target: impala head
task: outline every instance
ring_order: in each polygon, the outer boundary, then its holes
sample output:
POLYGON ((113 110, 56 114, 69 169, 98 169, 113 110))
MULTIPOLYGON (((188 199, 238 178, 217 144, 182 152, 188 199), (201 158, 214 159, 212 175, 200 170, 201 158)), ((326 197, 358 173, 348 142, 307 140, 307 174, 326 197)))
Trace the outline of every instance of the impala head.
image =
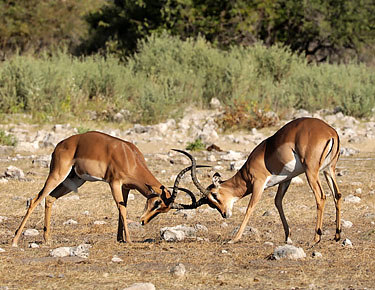
POLYGON ((207 203, 211 208, 215 208, 219 211, 223 218, 230 218, 232 215, 232 210, 234 202, 239 198, 232 196, 230 188, 225 187, 224 182, 220 178, 220 173, 215 173, 212 179, 212 184, 208 186, 204 193, 205 198, 207 203))
POLYGON ((191 174, 193 182, 197 188, 200 192, 202 197, 198 202, 194 203, 194 207, 198 207, 204 204, 208 204, 211 208, 215 208, 219 211, 223 218, 227 218, 231 217, 232 213, 233 204, 238 198, 232 196, 230 188, 226 187, 224 182, 220 178, 220 173, 215 173, 212 179, 212 184, 205 188, 200 184, 196 176, 196 163, 195 159, 192 155, 187 152, 180 150, 174 150, 184 154, 189 157, 192 163, 191 170, 191 174))
POLYGON ((163 186, 163 185, 159 188, 154 188, 147 185, 148 189, 149 189, 150 193, 147 199, 144 212, 141 218, 142 225, 144 225, 151 221, 155 217, 159 214, 168 212, 171 208, 171 194, 168 189, 163 186))
MULTIPOLYGON (((189 166, 181 171, 176 177, 172 191, 172 193, 165 187, 163 185, 159 188, 155 188, 148 185, 145 185, 148 187, 149 193, 145 207, 145 210, 141 218, 141 223, 144 225, 151 221, 155 217, 160 213, 165 213, 172 209, 195 208, 196 200, 194 194, 190 191, 184 188, 177 187, 182 177, 186 172, 191 170, 193 166, 189 166), (176 204, 175 201, 177 194, 178 190, 184 191, 189 195, 193 202, 189 205, 180 204, 176 204)), ((196 165, 196 167, 209 167, 204 165, 196 165)))

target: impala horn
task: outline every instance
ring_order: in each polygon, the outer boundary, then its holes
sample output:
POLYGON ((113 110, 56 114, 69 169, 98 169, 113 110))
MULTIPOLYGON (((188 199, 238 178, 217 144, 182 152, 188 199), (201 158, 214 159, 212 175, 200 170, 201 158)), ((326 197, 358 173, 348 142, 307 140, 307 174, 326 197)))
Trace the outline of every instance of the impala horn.
MULTIPOLYGON (((192 170, 192 166, 191 166, 184 168, 176 177, 171 196, 169 200, 169 201, 172 205, 171 208, 178 209, 184 208, 189 209, 196 208, 196 200, 195 196, 190 190, 183 188, 178 187, 179 184, 181 179, 185 173, 191 170, 192 170), (193 202, 189 205, 178 204, 174 204, 174 202, 178 192, 178 190, 184 191, 186 193, 191 197, 192 201, 193 202)), ((204 165, 196 165, 196 167, 201 168, 206 167, 210 167, 212 166, 204 165)))
POLYGON ((200 184, 196 176, 196 169, 197 167, 195 158, 189 153, 185 151, 177 149, 171 149, 173 150, 181 153, 185 155, 190 159, 192 163, 191 170, 191 175, 193 182, 197 188, 201 193, 202 197, 205 198, 209 193, 209 191, 200 184))

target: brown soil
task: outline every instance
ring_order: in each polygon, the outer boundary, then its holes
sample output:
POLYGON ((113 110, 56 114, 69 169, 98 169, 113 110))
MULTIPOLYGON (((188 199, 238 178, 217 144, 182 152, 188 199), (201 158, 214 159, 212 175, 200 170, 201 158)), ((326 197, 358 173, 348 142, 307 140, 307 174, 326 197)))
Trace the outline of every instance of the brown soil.
MULTIPOLYGON (((50 245, 45 245, 41 234, 36 237, 21 237, 18 248, 11 247, 11 239, 25 212, 26 200, 36 195, 42 187, 49 169, 33 166, 30 158, 19 158, 15 161, 5 161, 6 155, 0 163, 0 173, 11 164, 23 169, 29 181, 11 181, 0 185, 0 215, 8 218, 0 224, 0 247, 6 251, 0 254, 0 289, 122 289, 136 282, 150 282, 160 289, 375 289, 375 196, 373 192, 374 184, 375 154, 373 143, 356 145, 362 152, 354 157, 342 157, 338 164, 338 171, 343 173, 338 179, 343 197, 353 193, 361 198, 360 204, 342 202, 342 219, 353 222, 353 227, 343 229, 341 242, 334 242, 335 226, 335 211, 333 202, 323 177, 324 187, 328 196, 324 217, 324 232, 320 243, 311 248, 316 218, 316 204, 312 193, 306 182, 301 185, 292 184, 284 200, 285 212, 291 228, 294 245, 304 248, 307 258, 299 260, 268 260, 277 245, 283 245, 284 233, 273 200, 276 187, 266 190, 249 223, 260 235, 245 235, 238 244, 228 244, 234 228, 240 224, 244 215, 242 211, 247 205, 249 197, 235 203, 233 218, 224 221, 218 212, 209 210, 204 206, 191 217, 173 211, 160 215, 145 227, 134 227, 130 229, 133 244, 120 244, 116 242, 117 221, 118 215, 108 185, 100 182, 84 184, 79 191, 79 200, 58 200, 52 214, 52 240, 50 245), (160 228, 181 224, 192 226, 199 224, 208 227, 208 232, 200 231, 195 239, 172 243, 163 242, 160 237, 160 228), (49 250, 63 246, 76 246, 86 242, 92 245, 88 259, 72 258, 49 258, 49 250), (169 271, 176 263, 183 263, 187 271, 183 278, 174 278, 169 271), (344 238, 349 238, 353 244, 352 248, 341 246, 344 238), (62 225, 69 219, 77 220, 78 225, 62 225), (34 249, 28 247, 30 242, 37 242, 41 247, 34 249), (116 264, 110 260, 116 255, 124 261, 116 264), (105 225, 93 225, 96 220, 106 221, 105 225), (323 256, 315 259, 312 252, 320 252, 323 256), (355 194, 356 188, 362 188, 362 193, 355 194), (272 213, 263 216, 267 210, 272 213)), ((167 161, 153 159, 153 153, 162 153, 165 147, 158 144, 139 144, 138 146, 146 155, 150 169, 159 180, 167 185, 172 185, 171 177, 186 165, 172 165, 167 161)), ((128 203, 129 220, 139 221, 146 200, 137 192, 133 192, 136 198, 128 203)), ((44 206, 38 206, 25 227, 43 230, 44 206)), ((211 170, 200 170, 200 179, 203 184, 209 185, 211 170)), ((211 164, 204 160, 202 153, 194 153, 200 164, 211 164)), ((233 145, 217 143, 222 150, 234 149, 233 145)), ((235 149, 250 152, 252 148, 238 145, 235 149)), ((224 169, 222 176, 227 179, 234 173, 224 169)), ((182 185, 193 189, 187 177, 182 185)), ((36 154, 48 154, 42 150, 36 154)), ((183 196, 180 201, 188 201, 183 196)), ((223 163, 224 168, 230 167, 223 163)))

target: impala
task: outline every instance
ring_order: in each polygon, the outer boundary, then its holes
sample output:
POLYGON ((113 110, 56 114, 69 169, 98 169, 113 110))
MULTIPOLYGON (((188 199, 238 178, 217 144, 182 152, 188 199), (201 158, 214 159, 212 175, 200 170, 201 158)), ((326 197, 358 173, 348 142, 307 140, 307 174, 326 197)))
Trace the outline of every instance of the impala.
MULTIPOLYGON (((16 246, 26 222, 37 205, 45 198, 45 215, 44 240, 48 243, 50 236, 50 222, 52 205, 54 201, 72 191, 76 192, 79 187, 87 181, 103 181, 108 183, 110 187, 119 212, 119 218, 117 240, 131 242, 126 219, 128 194, 131 189, 136 189, 147 198, 145 211, 141 218, 142 224, 146 224, 158 214, 167 212, 173 208, 180 208, 184 205, 174 204, 178 188, 178 184, 183 174, 189 171, 191 167, 186 168, 177 175, 172 193, 158 181, 148 169, 143 155, 134 144, 103 133, 93 131, 72 136, 60 142, 53 151, 49 174, 43 188, 35 198, 31 200, 29 207, 12 241, 12 245, 16 246)), ((196 199, 191 195, 193 203, 196 199)))
POLYGON ((283 211, 282 200, 290 184, 292 178, 304 172, 315 196, 317 207, 317 220, 315 229, 314 242, 318 243, 321 238, 322 232, 323 212, 326 199, 319 177, 319 172, 323 171, 329 187, 333 194, 336 211, 336 226, 335 241, 339 240, 341 231, 340 218, 341 196, 335 177, 335 170, 339 155, 340 148, 339 137, 335 130, 323 121, 315 118, 301 118, 292 121, 285 125, 272 136, 261 142, 251 153, 246 162, 236 174, 226 181, 222 181, 219 174, 215 173, 212 184, 205 188, 200 184, 196 177, 195 160, 188 152, 176 150, 188 156, 192 162, 191 174, 195 185, 204 196, 192 206, 187 208, 195 208, 206 203, 220 212, 223 218, 229 218, 232 214, 232 210, 234 202, 252 193, 243 221, 232 242, 239 241, 254 209, 260 199, 264 189, 279 184, 275 200, 275 204, 280 216, 284 229, 286 242, 291 243, 289 227, 283 211))

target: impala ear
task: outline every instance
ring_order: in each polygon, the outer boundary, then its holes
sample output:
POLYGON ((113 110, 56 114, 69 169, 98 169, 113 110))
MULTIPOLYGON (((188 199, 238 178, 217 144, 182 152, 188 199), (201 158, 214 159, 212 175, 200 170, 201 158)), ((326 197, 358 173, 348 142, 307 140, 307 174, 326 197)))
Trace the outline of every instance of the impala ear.
POLYGON ((221 179, 221 175, 217 172, 213 175, 212 180, 212 181, 215 187, 219 187, 220 183, 222 183, 221 179))

